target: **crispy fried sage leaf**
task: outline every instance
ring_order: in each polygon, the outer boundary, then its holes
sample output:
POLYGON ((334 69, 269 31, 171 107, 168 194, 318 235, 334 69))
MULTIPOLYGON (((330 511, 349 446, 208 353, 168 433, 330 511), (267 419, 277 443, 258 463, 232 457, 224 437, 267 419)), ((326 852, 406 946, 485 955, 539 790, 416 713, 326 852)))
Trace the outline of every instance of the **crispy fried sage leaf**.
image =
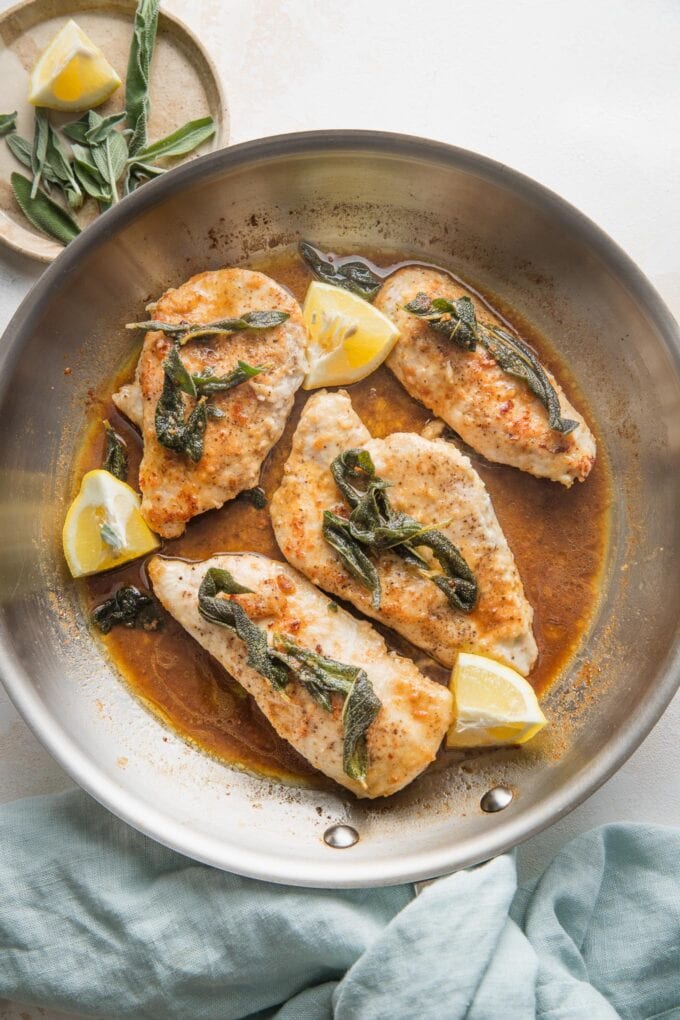
POLYGON ((273 657, 270 653, 265 632, 252 622, 240 604, 230 600, 217 598, 220 592, 233 595, 250 593, 250 590, 238 584, 228 571, 217 568, 209 568, 199 589, 198 601, 200 614, 210 622, 228 627, 238 635, 246 646, 248 654, 247 662, 249 666, 269 680, 275 690, 283 690, 290 681, 289 672, 285 665, 273 657))
POLYGON ((369 301, 374 299, 382 285, 382 280, 361 260, 342 261, 339 265, 308 242, 303 240, 299 245, 299 251, 302 257, 314 275, 322 281, 347 290, 369 301))
POLYGON ((199 396, 209 396, 221 392, 227 391, 243 383, 267 370, 268 366, 252 366, 246 362, 239 360, 236 367, 225 376, 216 376, 210 369, 206 369, 203 373, 193 374, 191 378, 199 396))
POLYGON ((65 245, 80 233, 80 229, 67 212, 45 195, 42 191, 38 191, 35 197, 31 197, 31 182, 20 173, 12 173, 11 178, 12 188, 17 202, 27 219, 37 228, 65 245))
POLYGON ((276 310, 250 312, 235 318, 228 318, 204 324, 198 324, 185 322, 177 323, 169 323, 158 320, 152 320, 126 324, 127 329, 164 332, 167 336, 175 338, 182 345, 191 340, 249 330, 258 331, 273 328, 285 322, 289 317, 289 313, 276 310))
POLYGON ((369 759, 366 736, 369 728, 377 716, 382 706, 380 701, 376 695, 365 671, 361 669, 343 707, 344 742, 343 747, 343 769, 348 776, 364 784, 369 764, 369 759))
POLYGON ((121 586, 113 596, 95 608, 91 614, 91 619, 94 625, 104 634, 108 634, 114 626, 123 626, 129 628, 138 628, 151 631, 159 629, 162 622, 160 612, 153 599, 147 594, 142 593, 139 589, 133 586, 121 586))
POLYGON ((184 400, 181 389, 166 371, 162 394, 157 403, 155 413, 155 431, 160 444, 175 452, 186 456, 195 463, 199 463, 204 451, 204 437, 207 426, 206 398, 201 398, 186 419, 184 400))
POLYGON ((187 123, 169 135, 142 148, 134 151, 133 159, 143 162, 153 162, 160 158, 176 157, 188 154, 215 134, 216 127, 212 117, 208 116, 187 123))
POLYGON ((106 445, 102 467, 121 481, 127 481, 128 471, 128 459, 125 442, 114 430, 106 419, 103 424, 106 432, 106 445))
POLYGON ((248 651, 248 665, 270 681, 274 689, 281 691, 294 679, 302 684, 317 704, 326 711, 332 712, 332 695, 340 695, 344 700, 342 718, 344 732, 343 767, 348 776, 365 785, 369 761, 366 736, 381 707, 366 672, 361 668, 345 664, 300 646, 285 634, 275 634, 273 647, 269 646, 265 631, 252 622, 241 605, 231 600, 217 598, 220 592, 232 595, 250 593, 248 589, 238 584, 228 571, 212 567, 207 571, 199 590, 199 611, 206 620, 229 628, 241 638, 248 651))
POLYGON ((349 531, 349 522, 331 511, 325 510, 323 516, 322 533, 325 540, 338 554, 344 566, 353 577, 372 592, 372 607, 377 610, 380 606, 381 594, 381 588, 379 575, 374 565, 360 544, 352 536, 349 531))
POLYGON ((147 123, 150 109, 149 92, 150 66, 155 44, 159 6, 159 0, 140 0, 136 10, 125 84, 125 109, 128 128, 132 131, 129 143, 130 154, 134 155, 147 145, 147 123))
POLYGON ((16 130, 17 110, 9 114, 0 114, 0 137, 8 135, 16 130))
POLYGON ((268 500, 264 489, 260 485, 252 488, 241 491, 241 497, 252 503, 253 507, 257 510, 264 509, 268 504, 268 500))
POLYGON ((523 380, 547 410, 550 428, 563 434, 568 434, 578 427, 578 421, 562 418, 559 398, 543 367, 533 351, 523 341, 497 326, 477 322, 473 301, 466 295, 453 302, 443 298, 430 299, 427 294, 421 292, 410 302, 404 306, 405 310, 427 321, 431 328, 465 350, 474 351, 478 344, 488 351, 502 370, 508 374, 523 380))
POLYGON ((438 529, 424 526, 407 514, 393 509, 386 492, 391 483, 377 476, 372 459, 365 449, 353 449, 342 453, 331 463, 331 472, 338 488, 351 508, 348 519, 326 510, 323 516, 322 532, 325 539, 335 550, 351 575, 371 591, 373 608, 380 608, 381 592, 379 575, 369 555, 376 557, 390 549, 427 576, 443 593, 451 606, 467 613, 474 609, 477 601, 477 584, 473 573, 455 545, 438 529), (444 573, 431 572, 428 562, 415 551, 419 547, 430 548, 444 573))

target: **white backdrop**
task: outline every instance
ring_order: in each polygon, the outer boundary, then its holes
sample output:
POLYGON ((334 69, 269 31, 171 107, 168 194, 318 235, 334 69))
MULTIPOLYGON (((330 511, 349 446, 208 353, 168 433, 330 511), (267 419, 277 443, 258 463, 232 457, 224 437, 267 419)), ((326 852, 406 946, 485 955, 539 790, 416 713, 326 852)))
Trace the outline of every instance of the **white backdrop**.
MULTIPOLYGON (((183 18, 203 41, 222 75, 231 108, 232 142, 288 131, 336 127, 393 130, 434 138, 481 152, 528 174, 564 196, 603 227, 640 265, 678 316, 680 312, 680 2, 670 0, 422 0, 163 0, 163 7, 183 18)), ((627 765, 582 807, 520 849, 521 872, 533 875, 568 838, 604 821, 631 820, 680 825, 680 697, 627 765)), ((0 801, 66 788, 71 782, 29 733, 0 688, 0 801)), ((0 248, 0 328, 5 324, 41 270, 38 265, 0 248)), ((45 1012, 0 1004, 0 1020, 51 1020, 45 1012)))

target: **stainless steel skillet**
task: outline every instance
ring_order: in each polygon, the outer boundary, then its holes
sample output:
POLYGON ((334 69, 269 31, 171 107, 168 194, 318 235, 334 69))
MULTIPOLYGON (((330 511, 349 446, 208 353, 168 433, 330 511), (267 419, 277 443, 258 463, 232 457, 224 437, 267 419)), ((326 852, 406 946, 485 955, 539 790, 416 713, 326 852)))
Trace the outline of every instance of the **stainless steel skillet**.
POLYGON ((569 811, 617 769, 650 730, 677 688, 680 669, 678 610, 680 603, 680 346, 677 325, 642 274, 601 231, 556 195, 503 166, 468 152, 417 138, 368 132, 333 131, 283 136, 247 143, 196 160, 137 192, 95 223, 47 270, 8 326, 0 356, 0 509, 4 539, 0 553, 0 672, 13 700, 35 733, 76 781, 127 822, 192 857, 250 876, 301 885, 365 886, 423 879, 491 857, 527 838, 569 811), (60 534, 73 459, 88 392, 119 367, 131 340, 121 325, 152 296, 199 270, 234 262, 293 243, 302 235, 343 247, 385 246, 448 265, 505 299, 557 343, 586 395, 604 437, 614 474, 613 530, 599 613, 569 670, 549 695, 547 711, 559 723, 526 750, 489 753, 426 776, 386 803, 365 804, 326 793, 288 788, 227 769, 190 748, 158 724, 118 680, 86 628, 60 552, 60 534), (323 835, 337 821, 353 825, 361 838, 351 847, 332 849, 323 835), (502 812, 488 814, 479 805, 485 792, 501 784, 513 791, 512 801, 502 812))

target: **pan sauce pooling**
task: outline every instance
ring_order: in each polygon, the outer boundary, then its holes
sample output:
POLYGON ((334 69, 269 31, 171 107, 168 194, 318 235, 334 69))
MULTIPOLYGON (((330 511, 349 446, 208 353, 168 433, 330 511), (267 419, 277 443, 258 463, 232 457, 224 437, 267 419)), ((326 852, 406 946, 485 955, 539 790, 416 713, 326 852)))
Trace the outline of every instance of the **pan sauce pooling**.
MULTIPOLYGON (((598 574, 604 554, 608 492, 605 467, 601 455, 585 485, 568 490, 503 466, 491 465, 473 454, 472 460, 489 490, 497 516, 516 559, 528 601, 535 609, 534 630, 540 659, 530 678, 537 690, 547 687, 572 654, 595 604, 598 574)), ((177 730, 213 754, 245 767, 289 780, 318 782, 320 777, 272 729, 249 697, 170 617, 160 634, 134 630, 114 630, 104 639, 120 669, 139 695, 177 730)), ((273 538, 268 510, 257 510, 241 497, 218 510, 193 520, 182 537, 165 543, 165 555, 205 558, 217 551, 253 550, 281 559, 281 554, 273 538)), ((379 438, 397 431, 419 433, 433 417, 407 395, 385 367, 349 389, 353 407, 372 435, 379 438)), ((262 480, 269 497, 277 489, 296 424, 308 396, 299 391, 283 437, 266 461, 262 480)), ((257 266, 302 299, 311 278, 295 256, 286 256, 257 266)), ((94 605, 122 583, 140 583, 140 563, 85 581, 88 603, 94 605)), ((98 423, 107 414, 127 440, 131 459, 130 483, 135 486, 139 441, 135 431, 112 409, 108 390, 93 414, 98 423)), ((449 674, 391 632, 385 632, 390 646, 413 656, 428 675, 445 682, 449 674)), ((94 428, 82 454, 79 472, 101 462, 101 432, 94 428)), ((539 342, 522 323, 522 332, 546 355, 539 342)), ((576 396, 573 383, 566 386, 572 397, 576 396)), ((565 382, 565 370, 560 366, 558 376, 565 382)))

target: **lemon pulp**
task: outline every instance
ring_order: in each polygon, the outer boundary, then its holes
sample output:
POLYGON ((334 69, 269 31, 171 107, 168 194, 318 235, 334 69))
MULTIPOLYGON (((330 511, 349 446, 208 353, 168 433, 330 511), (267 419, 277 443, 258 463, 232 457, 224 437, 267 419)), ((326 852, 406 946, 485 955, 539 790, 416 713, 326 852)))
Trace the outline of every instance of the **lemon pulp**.
POLYGON ((79 492, 68 510, 63 528, 63 544, 65 557, 71 574, 75 577, 101 572, 146 554, 159 547, 159 539, 149 528, 141 514, 139 497, 132 488, 102 468, 88 472, 83 478, 79 492))
POLYGON ((489 658, 468 653, 460 653, 452 672, 450 687, 454 700, 454 720, 447 735, 447 748, 494 746, 525 743, 538 733, 547 723, 534 691, 529 682, 513 669, 489 658))
POLYGON ((309 334, 308 349, 309 371, 303 382, 303 388, 308 390, 326 386, 347 385, 365 378, 381 364, 391 351, 399 336, 397 328, 384 314, 362 298, 343 289, 314 280, 309 286, 303 307, 303 318, 309 334))

